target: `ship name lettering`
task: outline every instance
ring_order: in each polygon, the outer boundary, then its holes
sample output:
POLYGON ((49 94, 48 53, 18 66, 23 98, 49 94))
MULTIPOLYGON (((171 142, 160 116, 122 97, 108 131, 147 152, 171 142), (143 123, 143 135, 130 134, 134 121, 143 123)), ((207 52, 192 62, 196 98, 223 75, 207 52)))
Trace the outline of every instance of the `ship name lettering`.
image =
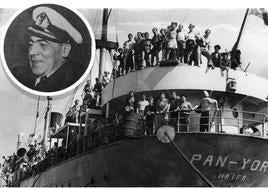
POLYGON ((268 161, 263 161, 263 162, 259 160, 253 160, 252 162, 252 159, 249 159, 243 158, 243 163, 241 169, 244 170, 247 166, 251 171, 255 171, 259 170, 261 172, 267 172, 268 165, 268 161))
POLYGON ((245 181, 247 176, 239 174, 231 173, 227 173, 221 172, 223 173, 219 173, 217 177, 219 179, 227 180, 236 181, 240 181, 238 180, 242 181, 245 181))
POLYGON ((259 160, 254 160, 252 163, 250 170, 255 171, 259 168, 260 162, 259 160))
POLYGON ((203 161, 203 166, 204 166, 208 163, 209 166, 211 166, 213 161, 213 156, 212 155, 208 155, 208 156, 204 162, 203 161))
POLYGON ((243 158, 243 164, 241 169, 245 169, 246 165, 252 160, 250 159, 243 158))
POLYGON ((195 161, 200 161, 202 157, 202 155, 200 154, 193 154, 192 158, 190 162, 193 163, 195 161))
MULTIPOLYGON (((216 156, 212 155, 202 156, 202 154, 193 154, 191 159, 190 161, 192 164, 197 163, 201 164, 202 166, 217 167, 223 168, 227 166, 225 165, 231 165, 240 166, 242 171, 247 169, 251 171, 256 171, 265 173, 268 172, 268 161, 255 160, 247 158, 243 158, 243 159, 241 162, 241 163, 238 161, 230 161, 228 156, 220 156, 222 155, 216 156)), ((227 173, 227 177, 226 178, 230 180, 233 179, 238 177, 236 176, 233 178, 232 177, 231 175, 229 178, 227 173)), ((224 179, 226 179, 221 177, 221 174, 219 174, 219 178, 224 179)), ((238 178, 246 179, 242 176, 238 178)))
POLYGON ((266 172, 267 170, 268 165, 268 161, 264 161, 259 171, 261 171, 266 172))
MULTIPOLYGON (((202 164, 204 167, 205 165, 212 166, 214 161, 215 165, 215 167, 224 167, 228 159, 228 156, 222 157, 224 156, 218 156, 216 159, 216 157, 212 155, 208 155, 204 160, 202 164)), ((200 154, 193 154, 191 159, 190 162, 192 163, 197 161, 201 161, 202 159, 202 155, 200 154)))
POLYGON ((224 160, 222 156, 219 156, 217 161, 215 165, 217 167, 219 165, 221 166, 219 167, 224 167, 225 164, 228 158, 228 156, 226 156, 225 155, 224 160))

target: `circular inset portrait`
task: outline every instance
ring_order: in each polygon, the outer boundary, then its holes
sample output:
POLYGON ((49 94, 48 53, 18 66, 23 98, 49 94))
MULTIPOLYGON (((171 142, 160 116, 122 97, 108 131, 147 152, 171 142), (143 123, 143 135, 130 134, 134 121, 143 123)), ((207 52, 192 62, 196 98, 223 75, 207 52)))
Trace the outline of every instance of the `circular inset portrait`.
POLYGON ((21 88, 36 95, 49 96, 57 95, 65 93, 73 89, 81 83, 87 76, 92 66, 95 49, 95 40, 94 35, 90 26, 84 17, 76 10, 71 10, 62 6, 51 4, 41 4, 19 12, 10 20, 2 36, 2 60, 4 68, 11 79, 21 88))

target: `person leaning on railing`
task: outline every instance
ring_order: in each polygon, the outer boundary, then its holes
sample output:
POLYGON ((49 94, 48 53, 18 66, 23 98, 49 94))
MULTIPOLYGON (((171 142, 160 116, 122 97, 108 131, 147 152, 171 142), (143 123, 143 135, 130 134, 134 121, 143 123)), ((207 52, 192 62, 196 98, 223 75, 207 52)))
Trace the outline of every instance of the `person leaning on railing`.
POLYGON ((180 97, 176 95, 176 93, 177 92, 173 91, 169 103, 170 104, 168 110, 170 117, 170 124, 175 127, 175 132, 178 132, 178 114, 180 103, 180 97))
POLYGON ((216 115, 216 112, 219 111, 218 104, 217 100, 210 98, 208 92, 203 90, 202 97, 200 104, 197 109, 196 112, 201 113, 200 120, 200 132, 209 132, 209 116, 210 108, 212 104, 215 104, 215 111, 212 118, 212 123, 214 123, 214 119, 216 115))
POLYGON ((156 107, 154 103, 154 100, 152 96, 150 96, 149 98, 148 96, 149 105, 145 107, 146 122, 145 129, 147 135, 151 135, 153 134, 154 122, 155 115, 156 111, 156 107))
POLYGON ((162 92, 160 95, 160 98, 157 103, 156 110, 157 110, 157 114, 155 118, 156 120, 156 129, 157 129, 161 126, 165 124, 167 124, 168 120, 168 116, 167 112, 169 107, 169 102, 168 97, 167 99, 165 93, 162 92))
POLYGON ((184 95, 180 95, 182 96, 180 97, 182 102, 181 103, 179 107, 180 113, 179 128, 179 132, 185 132, 189 131, 190 119, 190 111, 196 110, 195 109, 199 106, 192 107, 192 104, 186 100, 186 95, 182 94, 184 95))

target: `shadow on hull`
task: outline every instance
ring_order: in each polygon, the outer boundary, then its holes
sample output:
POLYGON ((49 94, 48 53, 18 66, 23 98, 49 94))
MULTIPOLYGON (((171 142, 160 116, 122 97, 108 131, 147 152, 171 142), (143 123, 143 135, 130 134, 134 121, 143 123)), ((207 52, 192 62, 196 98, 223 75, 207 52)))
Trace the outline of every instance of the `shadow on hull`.
MULTIPOLYGON (((141 137, 131 138, 101 147, 96 150, 61 163, 48 169, 44 172, 21 182, 19 186, 122 186, 207 186, 207 183, 203 181, 193 169, 178 153, 172 144, 164 144, 158 141, 157 137, 153 136, 149 137, 141 137)), ((174 140, 176 144, 184 153, 194 166, 215 186, 268 186, 268 176, 267 172, 268 164, 268 146, 268 141, 261 138, 238 135, 219 134, 209 133, 178 133, 174 140)))

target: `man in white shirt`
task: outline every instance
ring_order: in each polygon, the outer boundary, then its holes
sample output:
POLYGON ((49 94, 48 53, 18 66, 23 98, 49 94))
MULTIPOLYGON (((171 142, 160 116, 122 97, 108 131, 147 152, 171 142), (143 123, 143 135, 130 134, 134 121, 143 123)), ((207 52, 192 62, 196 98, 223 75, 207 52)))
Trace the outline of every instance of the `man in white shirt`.
POLYGON ((211 32, 209 29, 206 29, 204 35, 197 40, 201 42, 199 43, 198 41, 198 45, 200 48, 200 50, 198 50, 198 58, 197 58, 199 62, 198 64, 202 63, 201 62, 201 55, 205 56, 207 59, 207 66, 213 68, 214 70, 213 62, 212 64, 210 50, 211 46, 210 45, 209 36, 211 32))
POLYGON ((123 63, 127 66, 125 67, 126 69, 126 73, 127 73, 132 70, 134 70, 134 67, 133 52, 135 42, 133 38, 133 36, 130 32, 130 34, 128 34, 128 40, 124 42, 123 46, 124 52, 124 59, 125 63, 123 63))
POLYGON ((190 65, 192 65, 192 61, 196 60, 194 58, 195 53, 194 55, 194 49, 196 44, 195 41, 196 37, 196 33, 194 31, 195 26, 192 24, 188 25, 189 31, 186 37, 186 43, 185 58, 185 62, 190 65))
POLYGON ((145 116, 144 115, 144 113, 145 107, 149 105, 149 103, 146 99, 146 95, 144 93, 142 96, 142 100, 138 101, 138 106, 137 110, 141 117, 145 116))

